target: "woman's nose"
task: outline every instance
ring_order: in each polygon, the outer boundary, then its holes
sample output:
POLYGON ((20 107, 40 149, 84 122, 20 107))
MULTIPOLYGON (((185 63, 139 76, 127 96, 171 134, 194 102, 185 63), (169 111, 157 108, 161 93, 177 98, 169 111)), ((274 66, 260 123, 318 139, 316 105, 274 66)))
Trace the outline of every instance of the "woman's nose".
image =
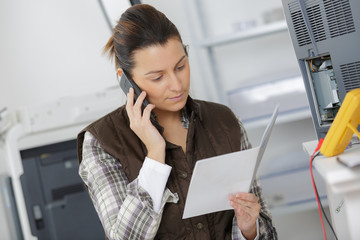
POLYGON ((181 91, 182 87, 182 83, 181 79, 177 77, 175 73, 171 73, 173 74, 169 74, 169 86, 170 90, 175 91, 181 91))

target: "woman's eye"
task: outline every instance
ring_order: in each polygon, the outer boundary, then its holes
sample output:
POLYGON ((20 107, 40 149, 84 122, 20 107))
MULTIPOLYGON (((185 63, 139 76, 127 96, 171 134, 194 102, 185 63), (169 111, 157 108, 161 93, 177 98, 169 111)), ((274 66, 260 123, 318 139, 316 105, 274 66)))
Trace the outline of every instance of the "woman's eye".
POLYGON ((162 75, 158 77, 153 79, 153 81, 159 81, 162 77, 162 75))
POLYGON ((185 64, 182 65, 178 67, 177 66, 177 70, 182 70, 184 68, 185 64))

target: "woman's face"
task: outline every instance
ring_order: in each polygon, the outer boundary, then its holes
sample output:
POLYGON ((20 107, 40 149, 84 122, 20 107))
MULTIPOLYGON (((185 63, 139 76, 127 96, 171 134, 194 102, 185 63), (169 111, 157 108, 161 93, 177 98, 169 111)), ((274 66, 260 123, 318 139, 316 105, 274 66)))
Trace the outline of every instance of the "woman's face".
POLYGON ((151 103, 155 105, 157 110, 166 111, 179 111, 184 107, 189 93, 190 83, 190 71, 188 59, 184 50, 182 43, 177 38, 170 38, 165 45, 154 45, 134 52, 134 60, 135 66, 132 71, 133 81, 139 86, 141 90, 146 91, 147 95, 147 100, 151 103))

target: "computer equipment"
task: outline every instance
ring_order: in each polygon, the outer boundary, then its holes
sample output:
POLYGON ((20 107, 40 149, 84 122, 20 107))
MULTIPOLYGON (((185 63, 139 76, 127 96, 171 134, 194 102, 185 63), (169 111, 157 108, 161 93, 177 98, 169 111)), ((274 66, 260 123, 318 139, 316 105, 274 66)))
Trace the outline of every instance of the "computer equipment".
POLYGON ((104 231, 89 195, 78 173, 78 163, 76 147, 76 139, 55 143, 24 150, 20 152, 22 160, 22 164, 24 172, 20 179, 25 200, 26 208, 32 234, 39 240, 56 239, 60 240, 77 239, 105 239, 105 235, 104 231))
POLYGON ((356 0, 282 0, 286 20, 293 45, 302 75, 311 111, 314 124, 318 139, 324 138, 330 127, 347 93, 352 90, 360 87, 360 50, 359 46, 360 38, 360 1, 356 0))

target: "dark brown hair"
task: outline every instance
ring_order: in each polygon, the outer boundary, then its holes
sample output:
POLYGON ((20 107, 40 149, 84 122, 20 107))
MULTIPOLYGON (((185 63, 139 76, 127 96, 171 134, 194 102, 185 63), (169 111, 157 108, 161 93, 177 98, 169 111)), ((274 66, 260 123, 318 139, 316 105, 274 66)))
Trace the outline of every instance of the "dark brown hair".
POLYGON ((120 68, 127 74, 132 75, 132 70, 134 66, 134 62, 133 57, 134 51, 158 44, 163 45, 171 38, 178 38, 182 44, 182 40, 177 28, 164 14, 148 4, 138 4, 129 8, 122 14, 118 23, 114 28, 112 35, 104 48, 104 53, 108 52, 109 56, 115 60, 115 69, 120 68))

